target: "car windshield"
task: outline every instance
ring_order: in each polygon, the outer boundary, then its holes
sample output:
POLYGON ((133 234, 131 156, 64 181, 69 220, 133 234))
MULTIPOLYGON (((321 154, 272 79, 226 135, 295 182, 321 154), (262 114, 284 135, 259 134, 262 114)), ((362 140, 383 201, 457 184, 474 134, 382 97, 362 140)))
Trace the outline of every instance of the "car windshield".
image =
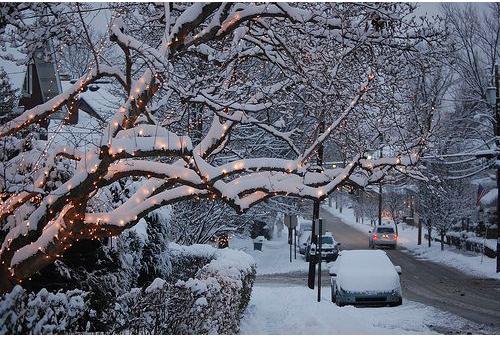
POLYGON ((377 231, 379 233, 390 234, 394 233, 394 229, 392 228, 388 228, 388 227, 386 228, 378 228, 377 231))
POLYGON ((322 243, 325 244, 333 244, 333 238, 329 236, 323 236, 322 239, 322 243))
POLYGON ((312 229, 312 224, 310 223, 303 222, 305 223, 301 223, 300 227, 302 231, 311 231, 312 229))

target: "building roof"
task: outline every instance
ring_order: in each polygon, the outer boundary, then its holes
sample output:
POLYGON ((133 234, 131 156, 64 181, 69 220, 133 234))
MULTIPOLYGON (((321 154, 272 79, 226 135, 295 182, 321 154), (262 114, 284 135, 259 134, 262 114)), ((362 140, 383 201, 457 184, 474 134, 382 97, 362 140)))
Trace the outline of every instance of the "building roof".
MULTIPOLYGON (((79 95, 79 99, 82 100, 95 111, 99 115, 79 109, 78 114, 78 122, 73 125, 64 124, 62 120, 51 120, 49 128, 49 139, 51 134, 55 143, 62 144, 67 144, 85 150, 85 147, 100 145, 102 132, 106 121, 119 107, 120 102, 118 97, 111 94, 113 84, 109 82, 96 83, 95 87, 90 87, 79 95)), ((61 81, 63 91, 71 86, 71 81, 61 81)))
POLYGON ((496 206, 497 201, 498 197, 498 190, 499 189, 495 188, 493 189, 492 189, 481 198, 480 203, 483 207, 492 207, 496 206))
MULTIPOLYGON (((113 90, 113 83, 110 81, 103 81, 101 80, 89 86, 87 90, 79 95, 79 98, 84 101, 98 114, 101 119, 105 120, 115 112, 119 108, 120 98, 112 94, 113 90)), ((71 87, 77 80, 71 80, 69 81, 61 81, 63 91, 71 87)))

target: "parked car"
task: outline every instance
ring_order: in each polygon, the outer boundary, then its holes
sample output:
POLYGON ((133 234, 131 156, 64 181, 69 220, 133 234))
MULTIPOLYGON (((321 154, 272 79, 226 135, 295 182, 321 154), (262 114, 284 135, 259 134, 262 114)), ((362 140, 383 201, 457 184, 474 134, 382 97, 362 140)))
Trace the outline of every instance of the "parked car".
POLYGON ((373 249, 377 247, 388 247, 396 249, 397 245, 397 235, 395 231, 395 227, 391 223, 387 222, 379 226, 377 226, 371 231, 369 231, 370 235, 369 240, 369 247, 373 249))
POLYGON ((312 221, 307 219, 299 218, 299 234, 301 234, 301 235, 305 232, 311 232, 312 230, 312 221))
MULTIPOLYGON (((323 236, 321 236, 322 240, 321 249, 321 256, 322 260, 329 261, 334 261, 338 258, 339 248, 340 243, 337 243, 330 232, 326 232, 323 236)), ((314 243, 310 243, 310 237, 308 243, 308 248, 306 254, 306 261, 308 262, 311 258, 316 256, 316 246, 314 243)))
POLYGON ((299 238, 298 244, 299 248, 299 253, 305 256, 308 245, 308 241, 310 241, 311 231, 302 231, 302 233, 299 238))
POLYGON ((387 305, 396 306, 402 304, 402 296, 400 280, 401 268, 393 265, 385 252, 381 250, 344 250, 340 252, 338 259, 330 266, 331 286, 331 300, 339 306, 350 304, 353 305, 387 305))

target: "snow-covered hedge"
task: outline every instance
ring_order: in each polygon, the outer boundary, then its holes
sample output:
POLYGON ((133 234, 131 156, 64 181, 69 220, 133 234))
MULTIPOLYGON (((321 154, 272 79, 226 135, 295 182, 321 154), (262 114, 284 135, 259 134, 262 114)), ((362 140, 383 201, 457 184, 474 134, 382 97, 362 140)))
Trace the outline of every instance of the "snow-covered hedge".
POLYGON ((66 334, 87 332, 110 333, 173 334, 231 334, 239 332, 239 320, 249 301, 256 271, 254 259, 245 253, 229 249, 217 249, 207 245, 180 246, 176 244, 170 244, 168 250, 172 267, 172 273, 167 280, 157 278, 145 288, 133 288, 127 291, 127 283, 118 298, 106 300, 106 308, 102 309, 98 314, 90 301, 93 291, 87 292, 76 290, 54 293, 43 289, 37 293, 28 292, 18 285, 9 293, 0 298, 0 334, 66 334))
POLYGON ((446 236, 446 240, 448 245, 453 245, 459 249, 481 253, 484 250, 485 255, 491 258, 496 258, 496 240, 488 239, 485 240, 484 238, 476 236, 476 234, 471 232, 461 231, 449 231, 446 236))
POLYGON ((44 289, 35 294, 27 291, 17 284, 11 292, 5 295, 0 298, 0 334, 68 334, 82 332, 86 331, 91 313, 86 300, 87 293, 79 290, 74 290, 66 292, 51 293, 44 289))
POLYGON ((168 280, 156 279, 145 289, 133 289, 119 298, 115 306, 116 326, 112 329, 113 333, 154 334, 233 334, 239 332, 239 320, 250 299, 251 291, 255 277, 255 264, 252 258, 245 253, 228 249, 219 250, 206 245, 180 246, 171 244, 171 249, 173 271, 181 272, 168 280))

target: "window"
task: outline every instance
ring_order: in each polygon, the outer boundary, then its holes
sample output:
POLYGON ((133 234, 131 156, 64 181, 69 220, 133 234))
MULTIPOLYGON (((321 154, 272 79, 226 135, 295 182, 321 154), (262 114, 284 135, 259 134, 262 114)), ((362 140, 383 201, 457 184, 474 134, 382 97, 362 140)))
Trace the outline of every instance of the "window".
POLYGON ((22 95, 26 97, 30 97, 32 95, 33 91, 33 64, 28 64, 24 80, 22 92, 22 95))
POLYGON ((378 228, 377 231, 377 233, 391 234, 394 233, 394 229, 392 228, 378 228))
POLYGON ((35 58, 36 69, 44 102, 48 101, 60 93, 58 85, 58 78, 57 80, 55 65, 51 62, 47 62, 41 58, 35 58))
POLYGON ((325 244, 333 244, 333 238, 329 236, 323 236, 322 239, 322 243, 325 244))

